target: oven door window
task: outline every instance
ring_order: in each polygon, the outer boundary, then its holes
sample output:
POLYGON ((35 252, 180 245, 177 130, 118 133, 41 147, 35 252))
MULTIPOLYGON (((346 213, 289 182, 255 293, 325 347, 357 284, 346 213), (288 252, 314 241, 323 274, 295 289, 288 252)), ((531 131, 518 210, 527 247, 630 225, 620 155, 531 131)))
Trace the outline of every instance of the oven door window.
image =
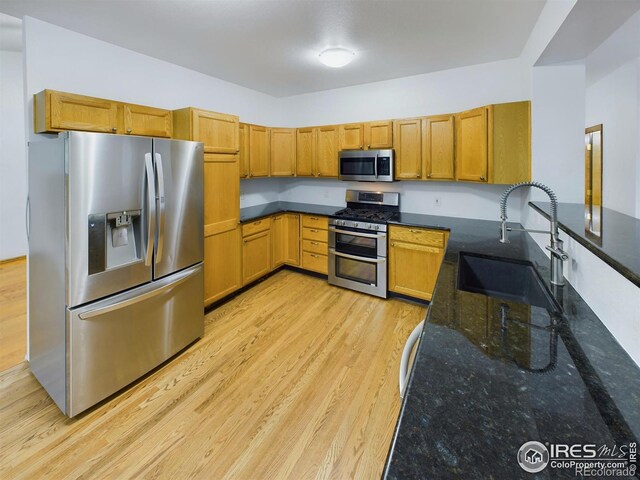
POLYGON ((362 157, 358 158, 340 158, 340 175, 368 175, 373 176, 375 172, 374 167, 375 157, 362 157))
POLYGON ((342 233, 335 233, 335 245, 336 251, 349 254, 361 256, 366 256, 372 258, 376 258, 377 254, 377 239, 342 233))
POLYGON ((362 283, 369 285, 377 285, 377 264, 336 256, 335 259, 335 273, 337 277, 362 283))

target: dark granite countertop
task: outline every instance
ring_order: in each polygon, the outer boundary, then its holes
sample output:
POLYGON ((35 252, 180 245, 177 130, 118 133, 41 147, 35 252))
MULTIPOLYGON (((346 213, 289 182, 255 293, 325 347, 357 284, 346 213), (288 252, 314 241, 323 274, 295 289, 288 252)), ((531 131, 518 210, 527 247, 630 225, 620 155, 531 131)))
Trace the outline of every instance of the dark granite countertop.
MULTIPOLYGON (((558 220, 560 228, 570 236, 636 285, 640 287, 640 220, 635 218, 607 208, 602 208, 601 221, 602 229, 600 237, 596 237, 592 234, 585 231, 585 205, 576 203, 558 203, 558 220)), ((549 219, 549 202, 537 202, 529 202, 530 206, 549 219)))
POLYGON ((562 443, 624 444, 640 437, 640 370, 572 287, 568 284, 555 292, 564 312, 552 322, 552 315, 544 309, 457 290, 458 253, 465 252, 530 261, 546 281, 549 277, 549 260, 529 235, 522 232, 512 232, 509 245, 498 242, 499 222, 404 214, 397 221, 416 226, 450 228, 449 242, 425 324, 385 470, 385 477, 391 479, 458 478, 575 478, 572 471, 547 468, 536 475, 525 473, 516 462, 517 450, 527 441, 562 443), (503 326, 499 312, 504 304, 508 319, 503 326))
MULTIPOLYGON (((527 233, 513 231, 510 236, 511 244, 498 242, 499 222, 406 213, 401 213, 389 223, 450 230, 449 242, 421 337, 384 473, 387 479, 484 479, 575 478, 572 471, 547 468, 538 474, 525 474, 516 461, 517 450, 527 441, 574 444, 623 445, 640 438, 640 369, 571 286, 556 288, 555 295, 563 310, 562 314, 553 314, 541 308, 493 298, 456 289, 459 254, 465 252, 531 262, 546 281, 549 277, 549 259, 527 233), (501 311, 506 313, 506 321, 501 321, 501 311)), ((241 222, 284 211, 329 215, 340 207, 280 202, 241 209, 241 222)))
POLYGON ((240 213, 240 221, 243 223, 261 218, 282 212, 303 213, 315 215, 322 215, 327 216, 332 214, 344 207, 290 202, 270 202, 272 203, 263 204, 249 207, 241 208, 240 213))

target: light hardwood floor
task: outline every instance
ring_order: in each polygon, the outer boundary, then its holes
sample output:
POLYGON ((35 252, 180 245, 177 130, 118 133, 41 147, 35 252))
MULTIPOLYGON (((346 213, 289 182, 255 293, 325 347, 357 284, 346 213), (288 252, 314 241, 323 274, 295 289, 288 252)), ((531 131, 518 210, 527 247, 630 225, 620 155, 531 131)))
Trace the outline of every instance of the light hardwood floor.
POLYGON ((425 307, 397 300, 384 300, 329 286, 324 280, 284 270, 206 315, 205 336, 171 361, 120 394, 72 420, 62 415, 23 363, 0 374, 0 478, 178 478, 231 479, 380 478, 399 410, 398 371, 402 347, 412 328, 424 318, 425 307))
POLYGON ((0 371, 3 371, 24 361, 26 350, 26 258, 0 263, 0 371))

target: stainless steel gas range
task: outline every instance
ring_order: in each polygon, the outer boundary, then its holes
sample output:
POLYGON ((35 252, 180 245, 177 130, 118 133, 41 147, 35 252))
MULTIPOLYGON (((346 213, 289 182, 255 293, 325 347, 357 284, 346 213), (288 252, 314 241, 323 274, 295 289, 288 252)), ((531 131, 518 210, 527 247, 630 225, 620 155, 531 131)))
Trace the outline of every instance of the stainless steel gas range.
POLYGON ((328 283, 384 298, 387 298, 387 223, 399 210, 399 192, 379 192, 347 190, 346 195, 347 208, 341 210, 329 217, 329 268, 328 283))

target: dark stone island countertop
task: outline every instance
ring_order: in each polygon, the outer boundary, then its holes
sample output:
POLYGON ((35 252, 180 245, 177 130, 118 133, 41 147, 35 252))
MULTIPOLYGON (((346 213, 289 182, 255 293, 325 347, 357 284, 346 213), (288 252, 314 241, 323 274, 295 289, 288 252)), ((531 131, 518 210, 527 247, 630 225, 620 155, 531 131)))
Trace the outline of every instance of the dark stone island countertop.
MULTIPOLYGON (((558 220, 560 228, 570 236, 636 285, 640 287, 640 220, 625 214, 606 208, 602 208, 601 220, 602 232, 599 238, 585 231, 585 205, 575 203, 558 203, 558 220)), ((530 206, 545 217, 549 219, 549 202, 529 202, 530 206)))
MULTIPOLYGON (((511 244, 501 244, 498 240, 499 222, 406 213, 402 213, 389 223, 450 230, 449 242, 421 337, 384 471, 384 477, 390 479, 487 479, 576 478, 573 471, 547 468, 538 474, 528 474, 521 469, 516 458, 519 448, 527 441, 573 444, 623 445, 640 439, 640 370, 569 283, 556 291, 555 295, 563 310, 561 315, 551 313, 541 308, 493 298, 456 289, 459 252, 530 261, 549 285, 549 259, 527 233, 514 231, 510 235, 511 244), (500 317, 501 310, 507 313, 504 325, 500 317)), ((279 202, 241 210, 241 220, 246 221, 282 211, 328 215, 340 208, 279 202)))

